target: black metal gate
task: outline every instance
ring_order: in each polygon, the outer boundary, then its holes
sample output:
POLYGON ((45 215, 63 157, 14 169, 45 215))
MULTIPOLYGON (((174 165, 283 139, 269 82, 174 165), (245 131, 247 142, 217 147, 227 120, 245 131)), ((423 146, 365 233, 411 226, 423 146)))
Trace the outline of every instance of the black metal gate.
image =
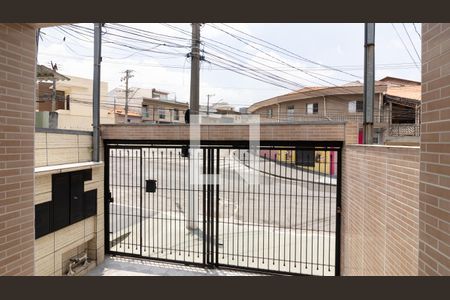
POLYGON ((105 233, 107 253, 134 256, 208 266, 225 267, 292 274, 319 275, 339 275, 341 143, 291 143, 263 144, 256 149, 249 150, 246 145, 231 143, 203 145, 196 149, 190 149, 184 144, 177 145, 164 143, 139 145, 111 143, 105 145, 105 233))

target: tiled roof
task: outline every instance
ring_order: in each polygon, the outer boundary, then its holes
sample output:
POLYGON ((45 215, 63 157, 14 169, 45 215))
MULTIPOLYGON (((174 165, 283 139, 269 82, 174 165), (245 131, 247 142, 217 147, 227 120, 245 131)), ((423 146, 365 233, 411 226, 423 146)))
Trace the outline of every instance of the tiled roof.
POLYGON ((410 99, 419 100, 421 100, 421 85, 412 85, 410 86, 389 86, 387 89, 386 94, 391 96, 410 99))

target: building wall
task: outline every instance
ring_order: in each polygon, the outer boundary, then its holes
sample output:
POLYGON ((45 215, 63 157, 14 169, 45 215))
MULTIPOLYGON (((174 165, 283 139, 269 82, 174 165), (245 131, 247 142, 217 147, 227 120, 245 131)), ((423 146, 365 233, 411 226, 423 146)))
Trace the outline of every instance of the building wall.
MULTIPOLYGON (((131 123, 135 124, 138 123, 138 124, 143 122, 142 117, 140 116, 130 116, 129 114, 128 118, 129 122, 127 123, 131 123)), ((115 124, 124 124, 125 122, 125 115, 116 113, 115 116, 115 124)), ((110 124, 108 123, 100 123, 103 124, 110 124)))
POLYGON ((188 108, 188 104, 180 103, 173 103, 173 104, 166 102, 160 101, 153 99, 143 99, 142 104, 143 108, 145 106, 147 107, 148 117, 143 116, 142 119, 145 122, 161 122, 161 123, 165 122, 184 123, 184 113, 188 108), (174 115, 174 109, 178 109, 178 113, 179 117, 178 120, 175 120, 174 115), (164 110, 165 118, 160 118, 160 109, 164 110))
POLYGON ((423 23, 422 28, 422 103, 421 148, 420 199, 420 214, 419 275, 450 275, 450 50, 450 23, 423 23))
MULTIPOLYGON (((350 143, 354 143, 357 138, 357 127, 355 123, 331 122, 309 122, 311 123, 294 124, 290 123, 266 124, 260 124, 260 139, 268 141, 343 141, 348 139, 350 143)), ((184 124, 160 125, 138 124, 118 125, 101 125, 101 135, 103 139, 108 140, 188 140, 190 133, 189 125, 184 124)), ((221 141, 226 140, 237 140, 241 141, 249 138, 249 125, 223 125, 201 125, 201 138, 205 140, 221 141)))
MULTIPOLYGON (((279 115, 281 120, 286 119, 287 117, 287 110, 288 106, 294 106, 294 113, 297 117, 296 120, 305 117, 306 113, 306 105, 309 103, 318 103, 318 113, 309 116, 312 117, 323 116, 325 113, 325 105, 327 114, 331 117, 343 116, 343 115, 355 118, 359 118, 362 119, 362 113, 349 113, 348 106, 350 101, 363 101, 363 95, 340 95, 338 96, 326 96, 324 104, 324 97, 318 97, 307 99, 301 99, 280 103, 279 108, 278 105, 272 105, 255 110, 252 114, 259 114, 263 117, 267 117, 268 109, 271 108, 273 112, 273 119, 277 120, 279 115)), ((379 94, 376 94, 375 101, 375 105, 374 113, 376 117, 378 116, 379 106, 379 94)))
POLYGON ((342 275, 418 275, 419 199, 419 147, 410 147, 351 145, 346 145, 343 152, 342 194, 341 261, 342 275))
MULTIPOLYGON (((92 107, 93 83, 91 79, 70 76, 71 80, 65 81, 59 81, 56 83, 57 89, 57 99, 62 97, 63 101, 57 101, 58 123, 58 128, 63 129, 79 130, 92 131, 92 119, 93 111, 92 107), (65 109, 66 104, 65 95, 70 97, 70 109, 65 109)), ((108 89, 108 84, 105 82, 101 82, 100 89, 100 123, 107 124, 114 124, 114 116, 108 112, 113 107, 106 106, 108 89)), ((39 82, 38 86, 39 96, 43 99, 48 99, 51 94, 51 88, 52 83, 44 82, 39 82)), ((37 102, 37 107, 39 111, 51 111, 51 101, 37 102)))
POLYGON ((35 177, 35 190, 34 205, 52 201, 52 174, 68 172, 92 168, 92 180, 84 182, 84 191, 97 189, 97 215, 91 217, 36 239, 35 244, 35 275, 64 275, 68 272, 69 259, 87 250, 89 258, 93 260, 92 267, 104 260, 104 204, 103 200, 104 190, 103 176, 104 168, 102 163, 86 166, 78 164, 92 162, 92 135, 85 133, 72 131, 41 129, 35 133, 36 142, 35 143, 36 162, 35 177))
MULTIPOLYGON (((92 106, 93 88, 93 80, 88 78, 84 78, 73 76, 66 76, 71 79, 67 81, 58 81, 56 85, 58 90, 64 91, 66 95, 70 95, 72 101, 77 101, 86 103, 92 106)), ((100 84, 100 102, 103 103, 107 102, 108 90, 108 83, 102 81, 100 84)))
MULTIPOLYGON (((36 99, 37 103, 36 108, 39 111, 52 111, 52 82, 40 82, 37 86, 37 92, 36 99)), ((58 90, 56 92, 56 109, 64 109, 66 105, 66 99, 64 91, 58 90)))
POLYGON ((50 130, 47 132, 36 132, 35 137, 35 166, 37 167, 50 166, 62 164, 88 162, 92 160, 92 135, 86 134, 73 134, 63 133, 64 131, 57 133, 58 129, 54 131, 50 130))
MULTIPOLYGON (((97 215, 85 219, 61 229, 43 236, 35 240, 35 275, 40 276, 59 276, 67 274, 70 258, 83 253, 87 251, 89 258, 93 260, 89 267, 91 268, 104 261, 104 229, 103 174, 104 170, 103 165, 92 166, 92 180, 85 182, 84 191, 97 189, 97 215)), ((57 173, 67 172, 67 169, 57 169, 50 171, 45 171, 36 173, 35 182, 36 188, 35 205, 52 200, 52 174, 57 173)), ((71 168, 70 171, 81 170, 85 168, 71 168)), ((89 271, 86 268, 84 272, 89 271)))
POLYGON ((0 24, 0 275, 32 275, 34 271, 34 207, 33 203, 34 183, 34 164, 33 145, 34 141, 35 77, 36 60, 35 49, 35 29, 25 24, 0 24))
MULTIPOLYGON (((92 131, 93 129, 92 125, 93 121, 92 117, 93 111, 92 104, 72 102, 70 104, 70 110, 58 110, 58 128, 63 129, 75 130, 92 131)), ((102 105, 100 108, 100 124, 114 124, 114 116, 108 113, 108 108, 102 105)))

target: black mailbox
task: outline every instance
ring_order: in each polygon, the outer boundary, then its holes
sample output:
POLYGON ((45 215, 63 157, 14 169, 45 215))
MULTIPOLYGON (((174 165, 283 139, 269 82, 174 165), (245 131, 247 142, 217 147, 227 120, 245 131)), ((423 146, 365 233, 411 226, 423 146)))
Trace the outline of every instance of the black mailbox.
POLYGON ((185 158, 189 158, 189 146, 182 146, 181 151, 181 157, 185 158))
POLYGON ((149 179, 151 180, 146 180, 146 192, 148 192, 152 193, 156 192, 156 180, 155 180, 149 179))

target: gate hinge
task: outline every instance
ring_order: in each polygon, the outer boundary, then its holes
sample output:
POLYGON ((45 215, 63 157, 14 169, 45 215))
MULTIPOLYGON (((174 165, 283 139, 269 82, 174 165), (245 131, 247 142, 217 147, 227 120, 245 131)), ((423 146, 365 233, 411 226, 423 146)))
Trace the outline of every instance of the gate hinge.
POLYGON ((337 214, 340 214, 341 212, 341 207, 339 206, 337 206, 336 211, 337 214))

